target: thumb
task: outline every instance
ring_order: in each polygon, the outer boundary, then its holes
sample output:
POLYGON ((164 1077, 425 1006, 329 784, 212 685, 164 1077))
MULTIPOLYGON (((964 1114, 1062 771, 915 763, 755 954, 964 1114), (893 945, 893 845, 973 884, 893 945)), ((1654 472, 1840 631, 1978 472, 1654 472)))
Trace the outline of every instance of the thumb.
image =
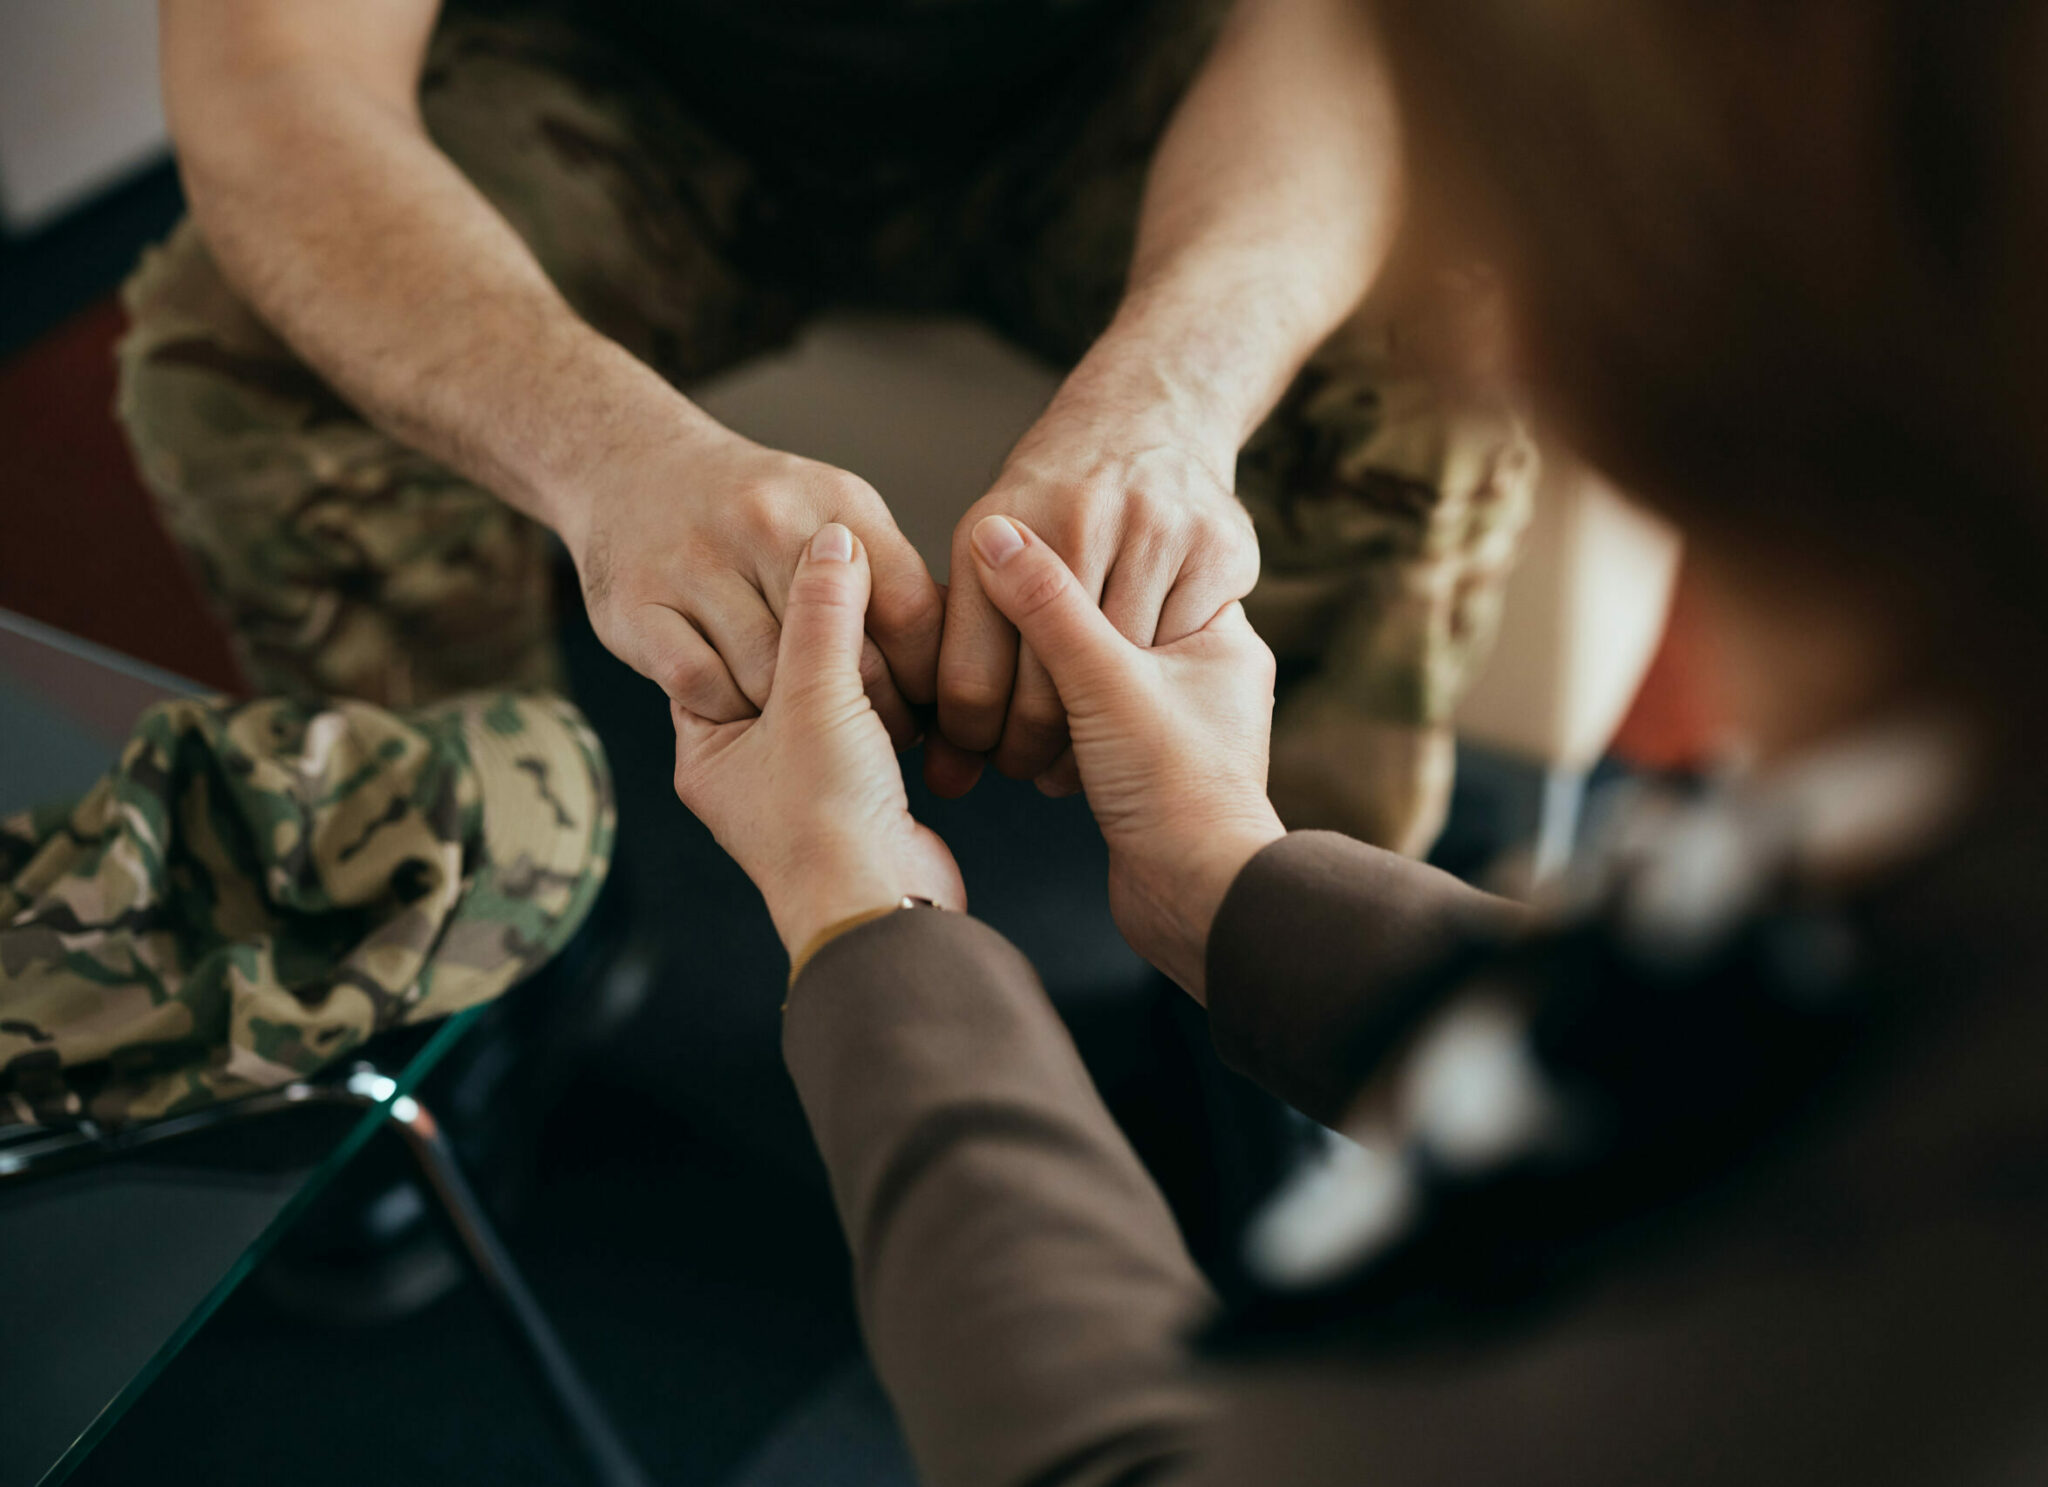
POLYGON ((1024 642, 1044 666, 1070 710, 1091 673, 1127 665, 1133 647, 1106 618, 1058 554, 1022 523, 1007 517, 991 515, 977 524, 969 539, 983 593, 1017 629, 1024 642))
POLYGON ((815 533, 798 565, 787 596, 783 617, 774 687, 802 695, 839 696, 852 700, 865 695, 860 670, 871 577, 865 552, 846 526, 830 522, 815 533))

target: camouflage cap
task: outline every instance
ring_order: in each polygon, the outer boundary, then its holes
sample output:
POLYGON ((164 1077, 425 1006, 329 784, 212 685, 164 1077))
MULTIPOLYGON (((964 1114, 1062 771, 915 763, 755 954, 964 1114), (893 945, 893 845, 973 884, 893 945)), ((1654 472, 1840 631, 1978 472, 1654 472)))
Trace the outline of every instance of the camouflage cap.
POLYGON ((144 713, 115 768, 79 802, 0 819, 0 1124, 90 1119, 106 1124, 153 1118, 303 1078, 386 1028, 448 1014, 498 995, 547 960, 581 924, 609 868, 615 816, 608 773, 598 742, 570 703, 546 695, 472 694, 402 715, 359 702, 177 700, 144 713))

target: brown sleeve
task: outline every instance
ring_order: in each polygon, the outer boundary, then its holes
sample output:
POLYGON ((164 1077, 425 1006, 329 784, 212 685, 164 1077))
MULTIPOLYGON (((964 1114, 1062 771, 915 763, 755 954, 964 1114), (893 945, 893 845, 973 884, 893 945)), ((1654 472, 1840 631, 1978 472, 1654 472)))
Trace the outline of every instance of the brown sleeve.
POLYGON ((1028 962, 996 932, 964 915, 912 909, 850 931, 822 949, 794 983, 784 1031, 784 1054, 824 1159, 853 1255, 857 1298, 870 1351, 927 1483, 1028 1483, 1056 1487, 1128 1481, 1173 1469, 1206 1406, 1191 1381, 1183 1336, 1210 1303, 1165 1203, 1103 1105, 1028 962))
POLYGON ((1233 881, 1212 927, 1206 955, 1207 999, 1213 1039, 1226 1062, 1311 1117, 1330 1125, 1341 1118, 1358 1079, 1348 1056, 1384 998, 1434 961, 1475 938, 1495 940, 1515 932, 1527 913, 1521 906, 1475 889, 1441 871, 1335 833, 1302 831, 1290 834, 1258 853, 1233 881))

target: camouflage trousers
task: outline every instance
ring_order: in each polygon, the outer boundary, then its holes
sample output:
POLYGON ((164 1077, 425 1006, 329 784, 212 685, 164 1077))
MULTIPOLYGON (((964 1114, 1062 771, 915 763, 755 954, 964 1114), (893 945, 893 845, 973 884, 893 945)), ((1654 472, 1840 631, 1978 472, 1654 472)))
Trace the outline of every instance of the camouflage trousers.
MULTIPOLYGON (((810 313, 832 302, 968 313, 1056 365, 1070 365, 1109 321, 1123 287, 1147 163, 1166 120, 1209 43, 1215 3, 1168 6, 1084 67, 1034 121, 957 179, 906 186, 886 180, 797 181, 712 138, 665 85, 595 39, 546 20, 446 20, 422 81, 422 112, 434 140, 517 230, 570 302, 594 325, 681 387, 788 341, 810 313)), ((489 494, 369 426, 236 298, 189 221, 148 257, 125 291, 133 326, 121 349, 120 414, 146 482, 225 620, 250 682, 260 693, 321 692, 406 707, 473 686, 545 684, 555 675, 549 536, 489 494)), ((1260 534, 1265 576, 1250 608, 1293 677, 1276 726, 1274 797, 1294 823, 1333 826, 1404 848, 1426 843, 1449 792, 1448 716, 1490 646, 1501 588, 1532 498, 1534 452, 1513 411, 1469 397, 1402 356, 1404 340, 1386 323, 1342 334, 1322 352, 1242 455, 1238 487, 1260 534)))

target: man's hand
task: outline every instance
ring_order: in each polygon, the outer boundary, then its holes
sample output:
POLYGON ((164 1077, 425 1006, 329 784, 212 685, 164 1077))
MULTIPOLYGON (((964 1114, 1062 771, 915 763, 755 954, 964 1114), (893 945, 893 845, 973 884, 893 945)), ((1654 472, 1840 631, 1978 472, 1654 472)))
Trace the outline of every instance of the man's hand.
POLYGON ((981 588, 1046 665, 1067 708, 1080 778, 1110 851, 1110 906, 1121 931, 1138 952, 1200 999, 1209 931, 1227 890, 1252 855, 1285 833, 1266 796, 1275 660, 1236 603, 1228 604, 1192 633, 1170 644, 1144 649, 1120 635, 1054 552, 1025 526, 997 515, 983 520, 970 532, 969 557, 981 588))
POLYGON ((944 842, 910 815, 901 769, 858 674, 865 618, 870 626, 870 556, 844 525, 831 524, 802 545, 782 579, 786 617, 774 690, 759 718, 718 724, 672 702, 677 738, 675 785, 680 796, 761 889, 781 939, 794 960, 834 923, 916 896, 957 911, 966 908, 962 878, 944 842))
POLYGON ((984 591, 969 542, 979 522, 992 515, 1012 516, 1042 535, 1118 633, 1138 646, 1168 645, 1202 628, 1223 608, 1249 592, 1258 575, 1258 550, 1250 519, 1232 492, 1237 430, 1229 427, 1220 437, 1192 431, 1164 401, 1141 411, 1084 394, 1070 381, 1069 388, 1018 446, 991 491, 969 509, 955 530, 945 630, 938 674, 940 728, 952 749, 928 751, 928 777, 939 793, 956 794, 970 786, 986 753, 1007 776, 1036 779, 1048 793, 1068 794, 1079 785, 1068 744, 1067 711, 1046 667, 984 591))
POLYGON ((702 717, 750 717, 767 697, 789 577, 810 534, 834 520, 856 532, 873 561, 876 594, 861 668, 880 716, 899 743, 915 732, 905 700, 933 701, 943 603, 939 590, 871 487, 844 472, 762 448, 716 425, 644 363, 579 319, 521 237, 429 137, 418 104, 420 79, 438 0, 164 0, 166 97, 193 210, 227 279, 344 398, 396 441, 440 461, 558 532, 576 560, 597 633, 610 649, 702 717))
MULTIPOLYGON (((980 763, 956 751, 992 752, 1004 773, 1037 777, 1060 755, 1065 733, 1059 698, 1039 662, 990 608, 968 559, 968 535, 985 516, 1005 513, 1033 525, 1124 637, 1141 645, 1174 643, 1249 591, 1258 569, 1250 523, 1231 497, 1236 453, 1313 350, 1360 302, 1392 244, 1405 189, 1396 96, 1382 64, 1371 8, 1351 0, 1237 0, 1200 73, 1183 97, 1151 163, 1124 299, 1116 315, 987 495, 958 526, 939 685, 941 739, 927 751, 927 779, 942 794, 970 785, 980 763)), ((1072 785, 1068 766, 1042 786, 1072 785)))
POLYGON ((689 431, 649 452, 628 447, 591 473, 582 505, 566 505, 558 525, 577 565, 595 631, 608 648, 657 684, 681 709, 716 724, 755 716, 770 698, 792 573, 813 533, 834 521, 855 532, 874 573, 860 663, 860 680, 895 745, 906 747, 918 733, 908 704, 932 701, 944 595, 874 490, 859 478, 827 465, 768 449, 703 420, 689 431))

